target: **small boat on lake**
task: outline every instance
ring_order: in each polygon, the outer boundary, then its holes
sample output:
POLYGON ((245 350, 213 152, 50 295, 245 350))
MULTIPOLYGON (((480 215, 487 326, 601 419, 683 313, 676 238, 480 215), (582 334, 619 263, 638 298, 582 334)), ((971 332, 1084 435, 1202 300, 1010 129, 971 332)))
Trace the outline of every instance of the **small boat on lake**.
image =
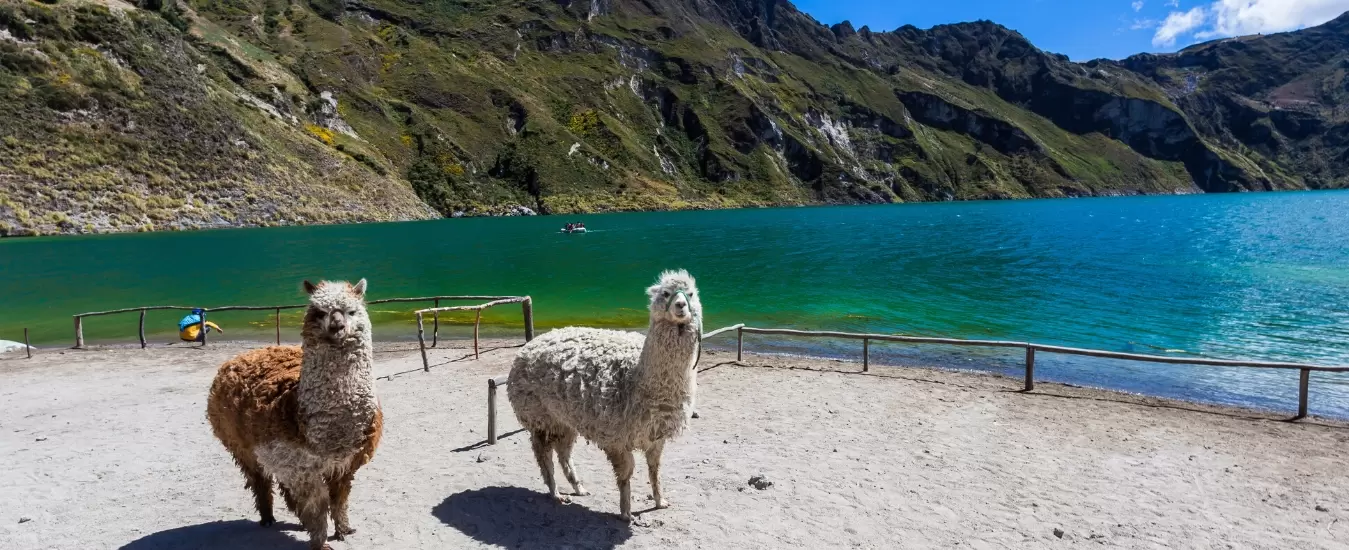
POLYGON ((585 228, 584 224, 578 223, 574 223, 572 224, 568 224, 561 229, 561 233, 586 233, 587 229, 585 228))

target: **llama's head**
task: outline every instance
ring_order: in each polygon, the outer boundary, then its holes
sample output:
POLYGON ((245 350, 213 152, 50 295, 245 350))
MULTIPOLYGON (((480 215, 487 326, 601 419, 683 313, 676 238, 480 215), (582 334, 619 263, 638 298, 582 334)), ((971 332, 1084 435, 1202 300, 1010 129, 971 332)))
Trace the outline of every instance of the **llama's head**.
POLYGON ((316 285, 306 280, 303 284, 305 292, 310 296, 310 302, 305 316, 302 334, 306 342, 318 342, 336 345, 358 342, 371 339, 370 323, 365 304, 366 280, 362 279, 354 285, 347 282, 323 281, 316 285))
POLYGON ((666 271, 661 274, 658 282, 647 289, 650 300, 649 310, 652 321, 661 321, 684 325, 691 323, 701 331, 702 308, 697 291, 695 279, 682 269, 677 271, 666 271))

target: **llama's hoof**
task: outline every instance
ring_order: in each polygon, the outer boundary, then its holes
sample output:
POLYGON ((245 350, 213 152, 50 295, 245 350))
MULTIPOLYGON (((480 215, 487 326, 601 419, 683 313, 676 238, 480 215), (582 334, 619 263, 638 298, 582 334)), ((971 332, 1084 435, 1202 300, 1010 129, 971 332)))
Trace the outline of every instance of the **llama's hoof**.
POLYGON ((264 518, 259 521, 259 526, 265 528, 275 526, 276 522, 275 518, 268 517, 270 518, 264 518))
POLYGON ((563 495, 554 495, 553 500, 558 504, 564 505, 573 503, 570 497, 563 495))
POLYGON ((592 494, 586 490, 582 487, 577 487, 572 496, 589 496, 592 494))
POLYGON ((666 499, 662 498, 657 501, 654 508, 661 509, 666 509, 670 507, 670 502, 666 499))
POLYGON ((651 527, 651 522, 638 516, 634 515, 630 515, 622 518, 628 523, 633 526, 640 527, 651 527))
POLYGON ((356 531, 356 529, 348 526, 339 526, 335 528, 335 533, 332 540, 344 541, 347 535, 354 534, 356 531))

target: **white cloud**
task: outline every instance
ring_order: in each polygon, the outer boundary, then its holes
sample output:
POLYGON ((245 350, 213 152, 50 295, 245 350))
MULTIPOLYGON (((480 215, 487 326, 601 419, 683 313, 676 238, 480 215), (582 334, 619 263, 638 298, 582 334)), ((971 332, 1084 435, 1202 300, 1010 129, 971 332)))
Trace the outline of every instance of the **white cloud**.
POLYGON ((1174 8, 1178 8, 1179 6, 1179 0, 1169 0, 1166 2, 1166 6, 1174 8))
POLYGON ((1195 35, 1199 39, 1287 31, 1322 24, 1349 10, 1349 0, 1220 0, 1213 3, 1211 9, 1213 21, 1211 28, 1195 35))
MULTIPOLYGON (((1216 0, 1209 5, 1196 7, 1188 11, 1172 11, 1157 29, 1152 42, 1155 47, 1173 47, 1182 36, 1188 35, 1197 40, 1244 35, 1280 32, 1294 30, 1324 23, 1349 10, 1349 0, 1216 0)), ((1169 0, 1167 6, 1178 7, 1178 0, 1169 0)))
POLYGON ((1144 0, 1135 0, 1131 5, 1135 12, 1139 11, 1143 8, 1145 4, 1144 0))
POLYGON ((1130 26, 1130 30, 1143 30, 1156 28, 1158 26, 1158 22, 1156 19, 1146 18, 1135 19, 1130 26))
POLYGON ((1203 7, 1197 7, 1185 12, 1173 12, 1163 21, 1153 37, 1152 44, 1157 47, 1169 47, 1174 46, 1179 36, 1189 33, 1204 24, 1207 17, 1203 7))

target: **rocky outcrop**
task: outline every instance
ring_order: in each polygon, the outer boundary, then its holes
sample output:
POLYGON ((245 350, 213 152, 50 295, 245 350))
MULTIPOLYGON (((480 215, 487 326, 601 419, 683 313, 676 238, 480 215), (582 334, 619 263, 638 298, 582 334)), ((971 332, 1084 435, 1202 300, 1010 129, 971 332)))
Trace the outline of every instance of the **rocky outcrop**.
POLYGON ((1001 153, 1009 155, 1026 154, 1034 154, 1043 155, 1043 151, 1035 141, 1022 130, 1014 125, 976 110, 969 110, 953 104, 936 95, 920 92, 901 92, 895 93, 909 110, 916 121, 932 127, 962 133, 990 146, 1001 153))

